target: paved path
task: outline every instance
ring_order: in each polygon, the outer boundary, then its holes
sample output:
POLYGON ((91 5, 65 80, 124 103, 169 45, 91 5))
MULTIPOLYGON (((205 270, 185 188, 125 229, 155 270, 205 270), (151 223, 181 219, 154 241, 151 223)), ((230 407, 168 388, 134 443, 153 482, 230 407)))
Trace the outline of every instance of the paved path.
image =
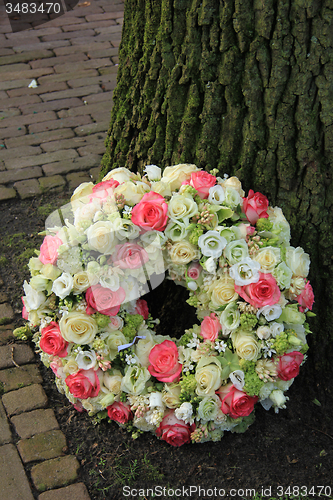
MULTIPOLYGON (((0 201, 15 198, 22 199, 38 195, 50 189, 74 188, 82 182, 97 178, 112 106, 112 93, 116 83, 119 44, 121 36, 123 9, 123 0, 93 0, 82 2, 72 11, 46 24, 18 33, 12 33, 8 20, 3 16, 4 8, 0 2, 0 201), (37 89, 28 87, 33 78, 38 83, 37 89)), ((7 500, 90 500, 89 494, 80 477, 78 460, 73 456, 68 454, 65 437, 60 429, 41 384, 42 380, 31 347, 15 342, 12 332, 15 325, 0 325, 0 498, 7 500)), ((15 316, 0 276, 0 319, 9 320, 15 316)))
POLYGON ((29 30, 13 33, 4 12, 5 7, 0 2, 0 201, 17 197, 22 199, 40 194, 50 189, 61 189, 67 185, 72 190, 80 183, 97 177, 101 157, 105 150, 104 142, 109 124, 113 89, 115 88, 118 58, 118 47, 120 42, 123 16, 123 0, 83 0, 73 10, 58 18, 29 30), (28 88, 33 79, 37 81, 37 88, 28 88))

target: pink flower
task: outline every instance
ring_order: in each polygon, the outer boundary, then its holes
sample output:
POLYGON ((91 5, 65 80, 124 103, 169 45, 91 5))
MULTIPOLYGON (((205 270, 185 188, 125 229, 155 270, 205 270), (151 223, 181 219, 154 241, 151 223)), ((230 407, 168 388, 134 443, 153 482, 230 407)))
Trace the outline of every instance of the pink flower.
POLYGON ((224 414, 228 415, 232 418, 237 418, 247 416, 253 411, 255 403, 259 400, 257 396, 253 397, 249 396, 244 392, 237 389, 232 383, 222 386, 216 393, 221 400, 221 409, 224 414))
POLYGON ((256 223, 259 218, 268 218, 268 215, 266 211, 269 205, 268 198, 258 192, 255 194, 253 190, 249 190, 248 197, 243 199, 243 210, 249 222, 253 225, 256 223))
POLYGON ((100 384, 99 379, 96 372, 92 369, 87 370, 81 369, 76 373, 72 374, 66 377, 65 382, 68 387, 70 392, 74 397, 82 399, 86 399, 90 397, 95 397, 98 395, 100 388, 100 384))
POLYGON ((99 198, 102 202, 106 201, 108 197, 110 197, 113 193, 114 188, 116 188, 119 184, 118 180, 113 179, 109 179, 111 180, 104 181, 97 184, 92 188, 92 194, 90 194, 89 199, 90 203, 94 198, 99 198))
POLYGON ((178 360, 178 352, 176 344, 172 341, 166 340, 160 344, 156 344, 151 350, 148 358, 150 363, 148 367, 150 374, 162 382, 174 382, 180 375, 182 367, 178 360))
POLYGON ((211 312, 210 316, 205 316, 201 324, 201 330, 200 332, 202 336, 205 340, 209 340, 213 342, 217 339, 219 331, 221 331, 222 327, 215 313, 211 312))
POLYGON ((149 311, 147 302, 143 299, 138 299, 136 303, 135 310, 136 314, 140 314, 143 318, 145 320, 147 320, 149 315, 149 311))
POLYGON ((113 420, 121 424, 124 424, 133 419, 133 414, 130 408, 130 406, 125 404, 121 402, 114 402, 113 404, 107 407, 108 417, 109 415, 110 420, 113 420))
POLYGON ((312 287, 309 281, 308 281, 305 286, 305 287, 297 298, 297 300, 300 305, 300 311, 303 312, 307 309, 312 310, 312 308, 314 301, 314 295, 312 287))
POLYGON ((63 365, 61 360, 59 357, 55 357, 50 364, 50 367, 57 378, 65 378, 65 375, 63 369, 63 365))
POLYGON ((58 323, 52 320, 46 327, 42 328, 41 332, 40 347, 43 351, 50 355, 56 355, 60 357, 65 357, 67 354, 68 342, 62 337, 58 323))
POLYGON ((136 225, 147 230, 151 229, 159 231, 163 231, 166 227, 168 216, 167 218, 168 206, 164 198, 159 194, 152 191, 145 194, 137 205, 133 207, 131 221, 136 225))
POLYGON ((197 280, 199 277, 201 273, 202 269, 201 265, 197 262, 195 262, 190 264, 187 270, 187 276, 192 280, 197 280))
POLYGON ((44 265, 49 263, 53 264, 57 261, 58 255, 58 249, 63 243, 61 239, 57 236, 46 235, 44 239, 42 244, 40 248, 40 252, 39 259, 44 265))
POLYGON ((193 188, 197 190, 199 197, 202 199, 208 198, 209 194, 209 189, 216 184, 216 177, 212 175, 205 171, 199 171, 197 172, 193 172, 190 179, 189 183, 193 188))
POLYGON ((22 296, 21 299, 23 304, 22 313, 22 318, 26 320, 30 319, 29 318, 29 315, 24 302, 24 298, 22 296))
POLYGON ((299 373, 299 368, 304 359, 304 355, 297 351, 293 351, 282 356, 278 358, 278 377, 283 380, 286 381, 296 377, 299 373))
POLYGON ((242 286, 235 285, 235 290, 245 301, 249 303, 256 308, 260 308, 266 305, 271 305, 275 304, 279 301, 281 293, 275 279, 271 274, 267 273, 260 273, 260 277, 258 283, 252 283, 248 285, 242 286))
POLYGON ((116 245, 114 253, 112 255, 112 260, 115 265, 123 269, 137 269, 141 267, 149 261, 149 256, 145 249, 138 245, 133 243, 127 242, 127 243, 116 245))
POLYGON ((174 411, 170 411, 163 419, 160 424, 156 431, 156 435, 169 444, 173 446, 178 447, 186 443, 190 443, 191 439, 191 433, 195 430, 196 426, 195 424, 185 424, 185 422, 176 418, 174 411))
POLYGON ((108 288, 104 288, 99 284, 91 286, 87 289, 85 297, 87 304, 86 313, 90 315, 95 313, 96 311, 102 314, 110 316, 115 316, 119 312, 120 306, 124 300, 126 296, 125 290, 121 287, 115 292, 112 291, 108 288))

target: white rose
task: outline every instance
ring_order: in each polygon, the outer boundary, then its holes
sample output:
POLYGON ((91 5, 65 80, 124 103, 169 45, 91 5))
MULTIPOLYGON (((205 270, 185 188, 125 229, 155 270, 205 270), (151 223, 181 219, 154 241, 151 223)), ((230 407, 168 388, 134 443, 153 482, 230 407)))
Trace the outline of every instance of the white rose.
POLYGON ((171 191, 176 191, 174 190, 179 189, 183 182, 190 179, 192 173, 199 170, 195 165, 189 164, 181 164, 174 166, 170 167, 166 167, 163 173, 162 179, 160 180, 167 182, 170 186, 171 191))
POLYGON ((260 347, 253 334, 248 332, 241 331, 231 333, 232 342, 237 354, 240 358, 245 359, 249 361, 253 361, 257 360, 260 353, 260 347))
POLYGON ((125 199, 128 204, 133 205, 138 204, 141 200, 144 194, 150 190, 149 186, 143 182, 137 182, 135 183, 131 181, 126 181, 118 186, 114 189, 114 193, 118 195, 123 195, 125 199))
POLYGON ((171 194, 170 184, 165 181, 161 180, 161 181, 151 183, 151 190, 159 194, 164 197, 170 197, 172 193, 171 194))
POLYGON ((245 193, 243 189, 240 181, 237 177, 233 176, 234 177, 230 177, 225 180, 221 181, 223 182, 221 183, 224 188, 231 188, 237 191, 240 196, 243 197, 245 196, 245 193))
POLYGON ((260 326, 259 328, 258 326, 257 333, 256 331, 258 337, 262 340, 267 340, 271 335, 271 330, 269 326, 260 326))
POLYGON ((151 350, 157 343, 160 343, 165 339, 161 336, 156 336, 150 329, 145 331, 137 334, 140 335, 145 336, 145 338, 138 341, 134 348, 135 353, 138 358, 141 365, 147 367, 150 365, 148 358, 151 350))
POLYGON ((279 239, 278 244, 282 244, 285 246, 289 245, 290 239, 290 228, 289 224, 284 215, 280 207, 268 207, 267 212, 268 213, 270 222, 273 224, 272 235, 273 237, 277 235, 279 239))
POLYGON ((73 311, 62 317, 59 323, 60 330, 63 337, 66 341, 82 345, 91 343, 94 339, 97 333, 98 329, 96 321, 90 316, 85 313, 73 311))
POLYGON ((75 294, 79 294, 87 290, 91 285, 96 284, 97 284, 98 280, 98 277, 96 282, 91 283, 89 276, 91 276, 85 271, 80 271, 73 276, 73 291, 75 294))
POLYGON ((187 193, 182 195, 178 194, 173 195, 169 202, 168 207, 168 214, 170 218, 177 221, 182 220, 188 223, 190 218, 194 216, 198 211, 198 207, 196 203, 191 195, 187 193))
POLYGON ((161 178, 161 172, 162 172, 161 168, 155 165, 147 165, 149 166, 145 166, 144 171, 147 175, 149 180, 152 181, 159 181, 161 178))
POLYGON ((189 402, 183 402, 180 407, 175 409, 175 415, 179 420, 183 420, 186 424, 191 424, 195 421, 192 417, 193 413, 193 408, 191 403, 189 402))
POLYGON ((179 399, 181 391, 181 387, 179 384, 175 383, 170 383, 172 384, 164 384, 164 388, 162 392, 162 400, 168 408, 175 408, 179 406, 180 401, 179 399))
POLYGON ((309 255, 300 247, 295 248, 293 247, 288 247, 286 251, 286 262, 288 266, 293 272, 293 276, 298 276, 305 277, 309 274, 310 259, 309 255))
MULTIPOLYGON (((270 324, 271 334, 273 338, 274 336, 274 338, 278 335, 284 331, 284 324, 282 323, 273 322, 270 324)), ((300 326, 302 326, 301 324, 300 326)))
POLYGON ((216 390, 220 387, 222 382, 221 372, 221 365, 218 359, 214 357, 202 356, 199 361, 196 368, 195 377, 197 383, 196 392, 199 396, 205 397, 214 395, 216 390))
POLYGON ((103 181, 108 181, 106 180, 114 179, 121 183, 125 182, 133 178, 134 174, 127 169, 122 167, 110 171, 103 179, 103 181))
POLYGON ((112 254, 116 242, 115 239, 115 233, 113 223, 109 221, 99 221, 89 227, 87 231, 88 244, 91 249, 104 254, 112 254))
POLYGON ((108 329, 112 332, 108 332, 101 335, 101 339, 104 340, 109 350, 109 354, 108 356, 111 361, 117 356, 118 352, 118 347, 125 344, 129 344, 127 340, 121 331, 108 329))
POLYGON ((63 370, 66 375, 66 376, 77 372, 79 368, 78 369, 78 365, 74 358, 70 357, 71 358, 66 357, 67 361, 68 362, 64 365, 63 370))
POLYGON ((160 408, 164 410, 165 408, 165 406, 162 399, 162 393, 160 392, 151 392, 149 398, 149 406, 151 409, 156 408, 160 408))
POLYGON ((233 265, 229 268, 229 274, 231 278, 235 280, 235 284, 238 286, 243 286, 247 285, 251 283, 258 283, 260 276, 260 263, 253 260, 249 257, 246 258, 237 263, 233 265))
POLYGON ((28 311, 38 309, 45 302, 46 298, 43 292, 38 291, 36 290, 27 283, 27 281, 24 281, 23 287, 25 292, 24 301, 25 307, 26 307, 28 311))
POLYGON ((84 221, 87 221, 92 222, 96 213, 100 210, 99 200, 94 200, 93 202, 82 205, 77 208, 74 213, 74 226, 77 226, 84 221))
POLYGON ((52 292, 61 299, 63 299, 70 294, 73 288, 73 277, 68 273, 62 273, 62 275, 53 282, 52 288, 52 292))
POLYGON ((257 251, 253 259, 254 260, 259 263, 261 267, 261 271, 264 273, 272 273, 274 269, 281 260, 280 253, 280 249, 275 247, 270 247, 270 246, 261 249, 257 251))
POLYGON ((217 258, 221 256, 223 250, 227 244, 227 240, 216 231, 209 230, 204 234, 199 237, 198 241, 198 245, 200 248, 203 255, 209 257, 217 258))
POLYGON ((235 283, 233 279, 228 276, 225 276, 217 280, 214 280, 212 284, 210 285, 209 290, 211 304, 215 309, 221 306, 237 300, 239 295, 235 291, 235 283))

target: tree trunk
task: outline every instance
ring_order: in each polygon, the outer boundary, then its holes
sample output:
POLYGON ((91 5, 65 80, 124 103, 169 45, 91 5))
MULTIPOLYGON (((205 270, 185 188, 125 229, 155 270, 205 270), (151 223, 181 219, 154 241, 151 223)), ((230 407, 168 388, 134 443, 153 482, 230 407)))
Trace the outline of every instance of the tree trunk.
POLYGON ((239 176, 246 191, 251 188, 268 196, 271 205, 281 207, 291 225, 293 245, 303 247, 312 257, 310 280, 315 290, 317 319, 310 324, 315 332, 310 356, 320 378, 322 371, 331 372, 333 308, 333 200, 332 177, 333 145, 333 13, 331 0, 126 0, 118 79, 102 170, 125 166, 135 171, 142 171, 143 165, 156 164, 162 167, 179 163, 193 163, 207 170, 217 167, 220 172, 239 176))

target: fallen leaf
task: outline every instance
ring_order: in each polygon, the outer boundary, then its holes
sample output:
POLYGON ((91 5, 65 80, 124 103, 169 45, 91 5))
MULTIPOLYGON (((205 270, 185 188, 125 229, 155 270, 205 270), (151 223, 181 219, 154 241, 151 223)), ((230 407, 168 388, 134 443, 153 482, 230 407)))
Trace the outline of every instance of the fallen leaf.
POLYGON ((84 1, 86 2, 80 3, 79 2, 78 7, 85 7, 90 6, 91 3, 88 1, 84 1))
POLYGON ((293 463, 297 463, 298 461, 298 459, 292 459, 292 461, 288 455, 287 456, 288 463, 293 464, 293 463))

